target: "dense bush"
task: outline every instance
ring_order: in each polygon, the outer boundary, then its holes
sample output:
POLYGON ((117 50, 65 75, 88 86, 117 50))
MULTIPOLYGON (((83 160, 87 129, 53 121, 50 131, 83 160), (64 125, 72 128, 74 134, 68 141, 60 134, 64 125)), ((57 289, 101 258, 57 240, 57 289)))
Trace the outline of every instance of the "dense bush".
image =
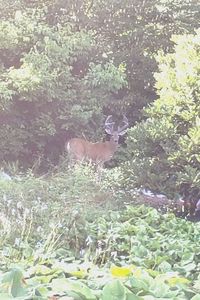
POLYGON ((24 13, 17 11, 14 18, 0 22, 1 60, 0 110, 1 120, 0 135, 1 139, 0 146, 1 152, 0 159, 13 160, 20 159, 25 162, 31 162, 38 156, 46 156, 55 161, 63 150, 66 139, 75 133, 79 135, 84 134, 89 137, 99 136, 101 125, 103 125, 103 109, 112 93, 123 87, 126 83, 124 70, 121 66, 116 66, 108 60, 104 60, 104 63, 95 62, 97 44, 91 32, 83 30, 77 31, 71 23, 50 26, 45 19, 45 10, 37 10, 24 13))
POLYGON ((159 48, 169 51, 171 47, 170 37, 172 33, 179 33, 192 32, 198 24, 198 4, 193 0, 183 4, 181 0, 173 1, 161 1, 153 0, 143 1, 142 6, 140 0, 114 1, 85 1, 81 0, 35 1, 18 0, 14 5, 12 1, 0 2, 1 11, 0 34, 0 76, 1 80, 0 89, 0 160, 20 160, 25 165, 32 164, 35 159, 39 157, 47 162, 57 163, 59 155, 64 149, 63 145, 67 138, 84 135, 97 141, 102 135, 103 114, 113 114, 117 118, 126 112, 131 124, 142 117, 140 109, 155 98, 153 72, 158 68, 153 55, 159 48))
POLYGON ((128 151, 131 160, 126 165, 125 172, 128 184, 132 185, 148 187, 156 191, 164 192, 170 196, 181 195, 186 198, 197 199, 200 197, 200 158, 199 154, 200 144, 200 60, 200 31, 198 30, 195 35, 174 36, 173 39, 175 46, 174 52, 166 55, 161 53, 158 58, 160 72, 155 75, 156 79, 156 86, 159 98, 150 106, 145 111, 147 119, 129 130, 128 151))
POLYGON ((73 168, 65 168, 62 172, 56 173, 48 177, 35 178, 31 173, 23 176, 16 176, 11 180, 4 178, 0 178, 0 237, 0 246, 6 246, 9 242, 16 243, 18 246, 24 243, 29 243, 33 245, 44 241, 48 235, 53 233, 57 236, 61 236, 57 243, 66 247, 73 246, 75 251, 83 242, 86 236, 85 220, 92 220, 95 215, 99 215, 106 209, 113 207, 117 208, 120 203, 120 196, 114 188, 115 183, 120 174, 116 171, 102 171, 101 174, 96 172, 91 166, 83 165, 78 165, 73 168))

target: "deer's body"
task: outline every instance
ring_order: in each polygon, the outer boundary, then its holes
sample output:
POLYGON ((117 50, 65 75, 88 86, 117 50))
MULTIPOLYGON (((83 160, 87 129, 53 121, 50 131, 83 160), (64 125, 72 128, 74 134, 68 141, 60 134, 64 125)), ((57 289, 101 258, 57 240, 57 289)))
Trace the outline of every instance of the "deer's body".
POLYGON ((114 126, 115 122, 112 121, 112 116, 108 116, 105 123, 105 131, 110 135, 111 135, 110 141, 93 143, 81 138, 73 138, 67 142, 66 147, 66 149, 72 159, 80 161, 88 161, 97 163, 101 165, 110 160, 117 149, 118 145, 119 136, 124 134, 126 132, 128 125, 128 121, 126 117, 124 116, 123 120, 124 126, 120 127, 118 126, 117 130, 114 130, 114 126))
POLYGON ((72 138, 67 144, 67 150, 73 159, 81 161, 90 161, 98 163, 101 162, 103 163, 110 160, 112 157, 115 151, 117 150, 118 144, 116 143, 111 139, 110 141, 93 143, 83 139, 79 138, 72 138))

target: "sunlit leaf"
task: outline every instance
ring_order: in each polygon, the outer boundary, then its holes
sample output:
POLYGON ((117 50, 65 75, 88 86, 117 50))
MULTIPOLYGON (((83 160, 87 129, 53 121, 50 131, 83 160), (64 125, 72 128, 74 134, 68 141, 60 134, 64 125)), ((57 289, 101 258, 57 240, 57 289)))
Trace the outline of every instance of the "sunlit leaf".
POLYGON ((132 272, 133 268, 129 267, 124 267, 112 266, 110 269, 111 274, 116 277, 125 277, 129 276, 132 272))
POLYGON ((187 279, 182 277, 173 277, 168 279, 167 280, 167 281, 171 287, 172 286, 179 284, 188 284, 191 282, 187 279))

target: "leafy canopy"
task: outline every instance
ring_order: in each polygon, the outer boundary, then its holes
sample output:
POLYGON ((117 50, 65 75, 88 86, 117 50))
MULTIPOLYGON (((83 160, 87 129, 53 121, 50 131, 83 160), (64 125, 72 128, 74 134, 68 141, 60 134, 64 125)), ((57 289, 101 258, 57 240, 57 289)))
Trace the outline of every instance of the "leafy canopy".
POLYGON ((198 199, 200 190, 200 158, 199 154, 200 144, 200 72, 200 31, 198 30, 195 35, 173 36, 172 40, 175 44, 174 53, 166 54, 160 53, 157 58, 159 65, 159 72, 155 74, 156 82, 156 86, 159 98, 150 106, 145 111, 147 119, 130 130, 128 146, 128 151, 131 155, 130 162, 127 166, 130 179, 135 181, 136 185, 150 187, 151 189, 165 192, 169 195, 173 195, 177 192, 187 197, 190 196, 198 199))

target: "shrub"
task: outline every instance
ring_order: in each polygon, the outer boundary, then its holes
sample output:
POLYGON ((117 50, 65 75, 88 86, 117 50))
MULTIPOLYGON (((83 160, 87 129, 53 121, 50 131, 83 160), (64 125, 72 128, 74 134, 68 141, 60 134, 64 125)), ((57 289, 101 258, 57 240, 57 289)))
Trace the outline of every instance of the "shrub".
POLYGON ((199 154, 200 144, 200 60, 200 30, 198 30, 195 35, 174 36, 172 39, 175 44, 174 52, 166 55, 162 53, 158 54, 158 59, 160 72, 154 75, 157 81, 156 85, 159 97, 150 107, 145 110, 147 120, 138 124, 129 131, 128 145, 129 161, 124 168, 125 172, 126 182, 129 185, 148 187, 155 191, 163 192, 170 196, 181 195, 187 198, 194 198, 198 199, 200 195, 200 158, 199 154))
POLYGON ((5 245, 9 242, 14 242, 18 246, 28 242, 34 245, 45 241, 47 236, 53 234, 55 241, 51 243, 56 247, 63 245, 78 252, 87 235, 85 227, 85 221, 95 218, 95 214, 101 214, 102 210, 112 208, 112 202, 117 209, 117 196, 114 190, 113 185, 117 178, 116 172, 103 170, 101 176, 101 182, 99 179, 99 174, 90 165, 77 165, 72 168, 67 167, 61 171, 47 177, 36 177, 30 173, 22 176, 16 176, 11 180, 6 180, 3 177, 0 181, 0 231, 1 235, 0 246, 5 245))
POLYGON ((20 160, 26 166, 30 166, 37 157, 50 159, 56 164, 67 139, 74 135, 81 136, 83 133, 90 138, 99 138, 103 122, 103 110, 114 91, 116 92, 126 85, 125 70, 119 65, 115 66, 110 59, 104 60, 101 64, 96 56, 96 50, 98 43, 90 31, 78 30, 74 24, 67 22, 53 26, 48 23, 45 9, 17 11, 15 17, 0 21, 1 64, 0 69, 0 88, 0 159, 10 161, 20 160))

